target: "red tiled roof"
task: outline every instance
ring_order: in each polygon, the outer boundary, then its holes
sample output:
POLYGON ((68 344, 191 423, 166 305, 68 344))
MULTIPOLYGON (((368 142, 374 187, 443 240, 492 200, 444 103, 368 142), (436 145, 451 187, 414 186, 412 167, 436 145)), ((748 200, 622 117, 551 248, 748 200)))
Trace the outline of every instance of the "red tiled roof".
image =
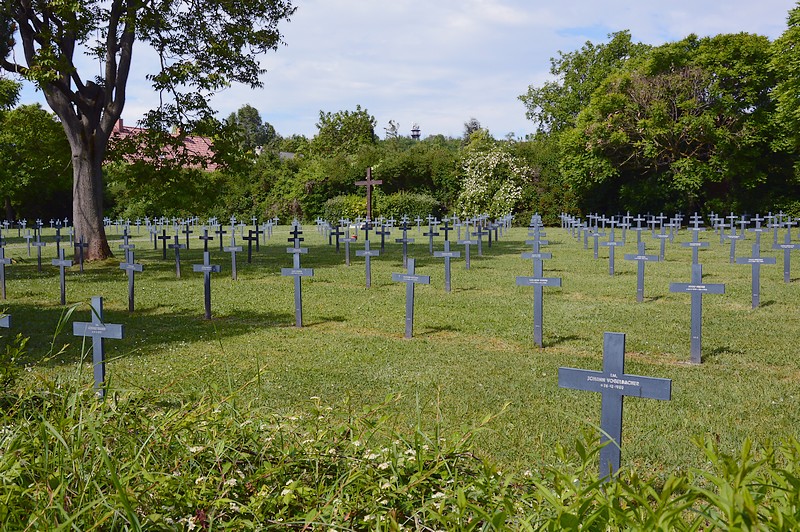
MULTIPOLYGON (((213 160, 214 155, 213 146, 213 142, 210 138, 199 136, 187 135, 183 137, 183 142, 186 150, 191 156, 201 158, 207 162, 205 168, 209 170, 214 170, 219 167, 213 160)), ((147 128, 125 126, 123 120, 119 118, 112 131, 112 138, 124 139, 147 131, 147 128)))

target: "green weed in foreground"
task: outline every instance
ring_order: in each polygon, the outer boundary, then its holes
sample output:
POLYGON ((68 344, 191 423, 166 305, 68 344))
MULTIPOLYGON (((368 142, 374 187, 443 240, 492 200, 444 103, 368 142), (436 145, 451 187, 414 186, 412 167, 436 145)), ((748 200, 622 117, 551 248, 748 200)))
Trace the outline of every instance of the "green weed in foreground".
POLYGON ((505 471, 475 453, 474 437, 493 422, 490 417, 453 440, 434 432, 397 430, 392 423, 394 397, 370 408, 356 408, 346 403, 328 406, 314 400, 295 415, 278 415, 234 396, 206 396, 200 401, 163 401, 148 395, 113 396, 101 403, 91 390, 56 381, 45 380, 2 396, 0 450, 0 524, 4 530, 54 529, 65 530, 310 530, 567 530, 693 530, 714 528, 733 530, 797 530, 800 511, 800 443, 795 439, 753 451, 747 442, 737 456, 724 455, 710 439, 696 442, 710 463, 709 471, 695 470, 658 477, 623 471, 619 480, 603 484, 596 477, 598 445, 594 438, 577 440, 572 449, 557 447, 554 465, 518 473, 505 471))

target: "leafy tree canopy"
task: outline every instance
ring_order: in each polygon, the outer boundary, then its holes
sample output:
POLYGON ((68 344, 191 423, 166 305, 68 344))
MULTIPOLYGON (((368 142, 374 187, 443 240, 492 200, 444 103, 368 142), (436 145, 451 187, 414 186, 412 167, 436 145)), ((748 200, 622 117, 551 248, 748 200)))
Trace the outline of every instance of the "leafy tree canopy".
POLYGON ((320 111, 319 121, 316 125, 318 129, 317 135, 312 139, 310 147, 312 153, 320 155, 330 155, 338 153, 354 154, 363 145, 375 144, 378 139, 374 132, 377 123, 375 118, 366 110, 357 105, 355 111, 344 110, 333 113, 320 111))

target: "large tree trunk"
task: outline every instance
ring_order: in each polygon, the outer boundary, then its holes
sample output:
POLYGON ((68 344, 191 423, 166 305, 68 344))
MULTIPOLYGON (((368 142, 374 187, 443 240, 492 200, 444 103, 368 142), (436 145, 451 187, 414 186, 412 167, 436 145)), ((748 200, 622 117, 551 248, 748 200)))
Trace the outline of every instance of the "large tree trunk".
POLYGON ((78 146, 72 146, 73 158, 73 221, 76 241, 80 241, 82 236, 88 247, 84 252, 84 259, 89 260, 101 260, 113 256, 106 237, 103 220, 103 204, 102 155, 98 156, 90 140, 85 144, 81 141, 78 146))

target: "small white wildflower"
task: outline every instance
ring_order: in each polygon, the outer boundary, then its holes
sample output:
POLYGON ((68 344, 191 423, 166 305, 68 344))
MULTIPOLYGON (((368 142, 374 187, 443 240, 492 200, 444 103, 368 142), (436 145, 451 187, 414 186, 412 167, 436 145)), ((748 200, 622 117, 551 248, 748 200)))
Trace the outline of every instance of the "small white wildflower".
POLYGON ((225 481, 225 485, 228 486, 232 487, 237 485, 237 479, 233 478, 231 478, 225 481))
POLYGON ((188 449, 190 453, 197 453, 201 452, 206 448, 203 446, 192 446, 188 448, 188 449))
POLYGON ((354 447, 358 447, 362 445, 362 443, 358 440, 354 440, 353 439, 352 444, 354 447))
POLYGON ((438 499, 446 497, 444 496, 446 495, 442 492, 436 492, 430 497, 433 499, 438 499))
POLYGON ((285 496, 292 493, 292 489, 288 488, 284 488, 281 493, 281 496, 285 496))
POLYGON ((366 459, 370 460, 374 460, 380 457, 380 454, 376 453, 371 453, 366 456, 366 459))
POLYGON ((206 482, 205 481, 207 477, 203 476, 199 476, 195 481, 195 484, 198 485, 204 482, 206 482))

